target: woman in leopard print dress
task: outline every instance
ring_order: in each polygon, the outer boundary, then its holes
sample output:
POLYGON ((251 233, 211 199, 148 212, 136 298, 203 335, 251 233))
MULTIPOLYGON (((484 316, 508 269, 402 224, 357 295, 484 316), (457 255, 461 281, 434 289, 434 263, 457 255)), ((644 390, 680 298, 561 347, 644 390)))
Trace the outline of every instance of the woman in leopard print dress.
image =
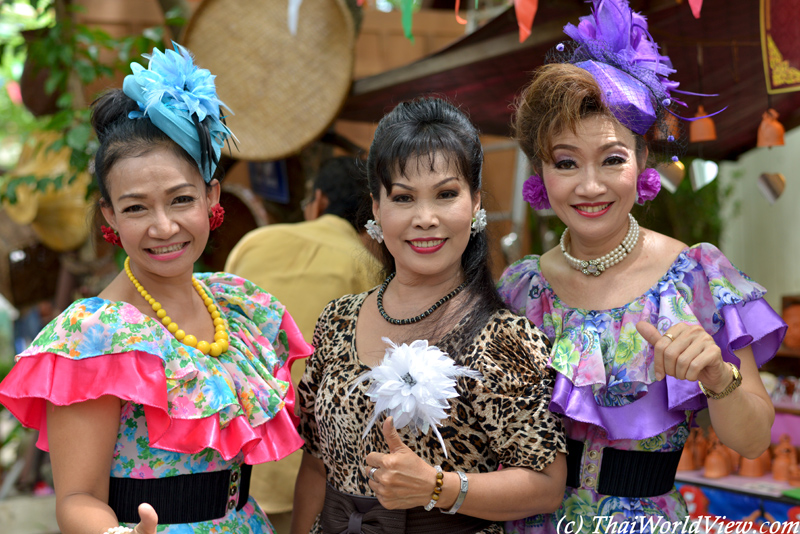
POLYGON ((565 484, 565 444, 559 420, 548 411, 554 375, 545 367, 549 342, 527 319, 511 315, 499 298, 490 275, 484 211, 480 209, 482 153, 477 131, 459 110, 438 98, 426 98, 400 104, 379 123, 367 162, 374 220, 368 223, 368 232, 380 242, 388 280, 376 290, 331 301, 318 321, 314 337, 315 353, 310 359, 300 387, 301 431, 306 443, 295 495, 292 533, 405 532, 503 533, 502 521, 557 509, 565 484), (391 417, 379 418, 374 426, 368 426, 376 406, 356 379, 382 363, 388 340, 397 345, 424 339, 444 352, 469 375, 452 380, 457 396, 448 400, 447 416, 436 429, 415 433, 408 426, 396 430, 391 417))

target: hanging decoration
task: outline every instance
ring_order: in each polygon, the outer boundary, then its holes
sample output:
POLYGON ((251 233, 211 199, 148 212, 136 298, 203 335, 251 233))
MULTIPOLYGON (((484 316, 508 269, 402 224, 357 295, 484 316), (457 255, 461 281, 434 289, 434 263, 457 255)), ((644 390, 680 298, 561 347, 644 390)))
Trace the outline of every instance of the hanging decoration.
POLYGON ((690 142, 700 142, 716 140, 717 138, 715 124, 711 118, 706 112, 703 106, 699 104, 695 119, 690 124, 690 142))
POLYGON ((770 204, 774 204, 784 191, 786 183, 786 180, 783 174, 779 173, 763 173, 758 177, 757 184, 760 191, 770 204))
POLYGON ((785 145, 784 140, 785 128, 777 119, 779 115, 775 109, 769 108, 762 116, 762 120, 759 126, 757 134, 757 147, 764 147, 781 146, 785 145))
POLYGON ((288 25, 291 35, 296 36, 298 27, 299 10, 303 0, 289 0, 288 5, 288 25))
POLYGON ((696 19, 699 19, 703 3, 703 0, 689 0, 689 4, 693 15, 696 19))
POLYGON ((538 9, 538 0, 515 0, 514 4, 516 17, 518 22, 519 30, 519 42, 521 43, 526 40, 531 33, 532 25, 538 9))
POLYGON ((690 176, 693 191, 697 191, 709 184, 717 177, 719 168, 716 162, 697 158, 692 161, 690 168, 691 169, 690 176))
POLYGON ((760 0, 760 25, 762 56, 765 72, 767 92, 772 94, 796 91, 800 90, 800 34, 797 30, 797 18, 788 14, 800 12, 800 0, 784 0, 780 2, 773 0, 760 0))

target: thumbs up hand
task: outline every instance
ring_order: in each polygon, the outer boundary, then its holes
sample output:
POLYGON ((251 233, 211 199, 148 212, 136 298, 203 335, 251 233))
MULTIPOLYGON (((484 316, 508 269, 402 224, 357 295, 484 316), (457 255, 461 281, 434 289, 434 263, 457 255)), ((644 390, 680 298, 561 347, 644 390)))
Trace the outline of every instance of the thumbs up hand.
POLYGON ((388 509, 406 509, 429 504, 436 477, 435 469, 416 454, 403 442, 394 426, 393 417, 388 417, 384 422, 382 428, 384 439, 389 449, 389 454, 373 452, 367 456, 365 474, 369 479, 369 485, 382 505, 388 509))
POLYGON ((138 510, 141 520, 134 530, 134 534, 156 534, 158 523, 158 517, 152 506, 146 503, 139 504, 138 510))
POLYGON ((701 381, 706 387, 718 392, 726 387, 732 379, 730 370, 723 360, 721 351, 712 337, 701 326, 678 323, 669 328, 667 332, 662 335, 654 325, 641 321, 635 326, 645 340, 654 347, 654 368, 657 381, 668 375, 682 380, 701 381))

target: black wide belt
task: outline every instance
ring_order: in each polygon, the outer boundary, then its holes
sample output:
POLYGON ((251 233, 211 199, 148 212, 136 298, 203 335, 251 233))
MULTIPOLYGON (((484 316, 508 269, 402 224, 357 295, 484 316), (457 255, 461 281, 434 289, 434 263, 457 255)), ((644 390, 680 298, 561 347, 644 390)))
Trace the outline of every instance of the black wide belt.
MULTIPOLYGON (((666 452, 631 451, 605 447, 600 458, 600 466, 595 490, 600 494, 622 497, 651 497, 665 494, 672 489, 682 450, 666 452)), ((586 487, 582 481, 586 478, 586 473, 581 473, 584 451, 584 442, 567 438, 567 486, 575 488, 586 487)))
POLYGON ((321 520, 323 534, 471 534, 482 531, 492 525, 491 521, 460 514, 448 515, 437 510, 427 511, 420 507, 403 510, 389 510, 380 505, 377 498, 343 493, 327 485, 321 520))
POLYGON ((191 523, 214 520, 223 517, 232 509, 241 510, 248 501, 252 465, 241 464, 241 476, 238 471, 226 470, 151 479, 118 478, 110 477, 109 496, 109 505, 115 512, 119 523, 139 523, 138 505, 144 502, 152 505, 158 515, 159 524, 168 524, 191 523), (239 490, 238 500, 232 498, 239 490))

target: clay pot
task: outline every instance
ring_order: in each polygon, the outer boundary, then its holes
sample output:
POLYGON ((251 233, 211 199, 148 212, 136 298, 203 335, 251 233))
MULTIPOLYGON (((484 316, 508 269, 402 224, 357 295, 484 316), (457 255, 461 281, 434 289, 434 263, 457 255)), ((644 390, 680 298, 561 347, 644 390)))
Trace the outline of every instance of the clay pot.
POLYGON ((704 466, 704 476, 707 478, 721 478, 730 475, 732 471, 731 466, 731 458, 726 449, 727 449, 719 440, 712 428, 709 428, 709 451, 705 459, 704 466))
POLYGON ((695 434, 691 431, 684 445, 677 469, 679 471, 693 471, 699 467, 694 462, 695 434))
MULTIPOLYGON (((48 94, 45 88, 45 84, 50 75, 50 69, 42 68, 37 65, 32 54, 28 54, 20 80, 20 86, 23 102, 30 112, 37 117, 52 114, 58 111, 57 100, 61 96, 58 91, 48 94)), ((21 33, 27 44, 42 38, 48 29, 23 30, 21 33)))
POLYGON ((789 306, 783 310, 783 318, 787 325, 788 326, 786 335, 784 339, 784 345, 790 348, 800 348, 800 305, 796 304, 789 306))
POLYGON ((745 477, 762 477, 765 473, 763 462, 760 457, 755 459, 751 459, 743 457, 741 459, 738 475, 745 477))
POLYGON ((711 450, 706 457, 704 465, 704 477, 713 479, 720 478, 730 475, 730 459, 726 452, 718 447, 716 447, 711 449, 711 450))
POLYGON ((789 467, 788 473, 788 482, 791 486, 796 487, 800 487, 800 467, 796 464, 789 467))
POLYGON ((772 465, 773 479, 780 481, 789 481, 790 477, 790 469, 797 466, 797 454, 791 442, 790 438, 787 434, 783 434, 775 448, 775 455, 772 465))
POLYGON ((759 126, 757 133, 757 147, 784 146, 785 127, 777 120, 779 115, 777 111, 770 108, 762 115, 762 121, 759 126))
POLYGON ((737 472, 740 461, 742 457, 739 453, 723 444, 722 446, 727 453, 730 459, 731 472, 733 473, 737 472))
POLYGON ((705 460, 708 450, 708 441, 700 427, 694 427, 691 432, 694 436, 693 458, 695 467, 698 468, 704 465, 705 460))
POLYGON ((765 451, 759 458, 762 463, 762 468, 764 473, 770 473, 772 466, 772 460, 771 449, 769 446, 765 451))

